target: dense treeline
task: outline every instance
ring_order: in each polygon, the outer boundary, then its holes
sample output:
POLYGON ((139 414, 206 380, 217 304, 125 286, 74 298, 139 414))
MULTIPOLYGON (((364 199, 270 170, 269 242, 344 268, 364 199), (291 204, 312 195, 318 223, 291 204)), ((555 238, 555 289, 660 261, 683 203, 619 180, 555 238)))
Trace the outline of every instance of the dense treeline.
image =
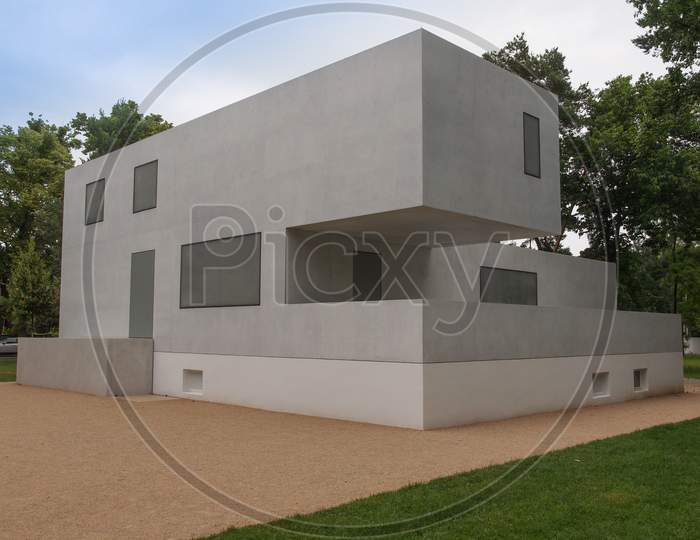
MULTIPOLYGON (((619 273, 618 307, 625 309, 682 313, 687 329, 700 331, 700 53, 700 2, 684 0, 628 0, 636 9, 636 19, 643 33, 633 41, 646 53, 660 56, 669 67, 663 77, 644 74, 636 79, 622 75, 606 83, 602 89, 591 89, 588 84, 574 85, 563 54, 555 47, 538 54, 532 52, 523 34, 517 36, 502 49, 484 56, 489 60, 559 95, 560 143, 562 194, 562 229, 559 235, 532 239, 537 249, 568 254, 563 238, 574 233, 586 237, 590 245, 581 256, 617 262, 619 273)), ((67 126, 57 126, 30 114, 26 124, 16 130, 8 126, 0 127, 0 317, 3 333, 40 334, 57 331, 63 179, 65 170, 74 165, 73 154, 76 150, 91 159, 171 127, 160 115, 142 115, 133 101, 118 101, 107 115, 101 110, 95 117, 79 112, 67 126)))

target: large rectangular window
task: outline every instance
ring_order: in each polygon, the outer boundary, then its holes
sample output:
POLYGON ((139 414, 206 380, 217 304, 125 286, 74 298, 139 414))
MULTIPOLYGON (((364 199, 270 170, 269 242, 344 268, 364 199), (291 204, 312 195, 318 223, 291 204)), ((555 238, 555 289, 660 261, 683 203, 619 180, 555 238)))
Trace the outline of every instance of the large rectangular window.
POLYGON ((370 252, 358 252, 354 254, 353 267, 353 275, 354 295, 353 299, 357 301, 381 301, 382 293, 381 287, 382 263, 380 256, 376 253, 370 252))
POLYGON ((261 238, 259 233, 245 235, 184 245, 181 247, 180 308, 214 307, 260 305, 261 238))
POLYGON ((86 185, 85 200, 85 224, 88 225, 103 221, 104 217, 104 201, 105 179, 101 179, 86 185))
POLYGON ((525 174, 540 178, 541 176, 540 149, 540 123, 539 118, 524 112, 523 114, 524 159, 524 170, 525 174))
POLYGON ((157 206, 157 189, 158 161, 156 160, 134 168, 133 203, 133 213, 135 213, 154 208, 157 206))
POLYGON ((537 305, 537 273, 485 267, 480 267, 480 297, 482 302, 531 305, 537 305))

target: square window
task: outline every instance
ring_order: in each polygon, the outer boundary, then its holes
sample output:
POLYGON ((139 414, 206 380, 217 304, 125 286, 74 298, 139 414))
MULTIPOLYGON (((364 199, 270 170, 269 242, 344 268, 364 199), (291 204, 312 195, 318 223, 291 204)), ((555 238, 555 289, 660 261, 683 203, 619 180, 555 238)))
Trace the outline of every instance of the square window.
POLYGON ((601 372, 592 374, 592 394, 594 398, 609 397, 609 372, 601 372))
POLYGON ((180 301, 180 308, 195 308, 260 305, 261 239, 259 233, 245 235, 190 244, 181 246, 180 301))
POLYGON ((539 178, 541 177, 540 146, 540 119, 527 113, 523 113, 524 160, 524 170, 525 174, 539 178))
POLYGON ((645 391, 648 389, 647 378, 647 369, 635 369, 633 372, 633 387, 635 391, 645 391))
POLYGON ((104 201, 105 179, 101 179, 86 185, 85 206, 85 225, 93 224, 104 220, 104 201))
POLYGON ((133 213, 135 213, 154 208, 157 206, 157 187, 158 161, 157 160, 138 166, 134 168, 133 201, 133 213))

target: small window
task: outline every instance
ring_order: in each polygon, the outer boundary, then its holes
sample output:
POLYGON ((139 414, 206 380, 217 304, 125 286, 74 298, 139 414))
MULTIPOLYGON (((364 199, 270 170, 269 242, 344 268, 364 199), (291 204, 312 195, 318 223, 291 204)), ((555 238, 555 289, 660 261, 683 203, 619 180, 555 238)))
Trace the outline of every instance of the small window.
POLYGON ((524 158, 524 170, 525 174, 539 178, 541 177, 540 148, 540 119, 527 113, 523 113, 524 158))
POLYGON ((133 213, 135 213, 154 208, 157 206, 157 187, 158 161, 157 160, 138 166, 134 168, 133 201, 133 213))
POLYGON ((594 398, 609 397, 609 372, 601 372, 592 374, 592 394, 594 398))
POLYGON ((380 257, 377 253, 369 252, 358 252, 354 254, 353 267, 353 276, 354 294, 353 299, 356 301, 377 301, 381 300, 382 294, 381 286, 382 268, 382 262, 380 257))
POLYGON ((647 369, 635 369, 633 372, 633 387, 635 391, 645 391, 648 389, 647 380, 647 369))
POLYGON ((480 297, 482 302, 529 305, 537 305, 537 274, 532 272, 519 271, 487 267, 480 267, 480 297))
POLYGON ((103 221, 104 217, 104 201, 105 179, 101 179, 86 185, 85 200, 85 224, 88 225, 103 221))
POLYGON ((260 305, 260 294, 261 242, 259 233, 251 234, 184 245, 181 247, 180 308, 195 308, 260 305))

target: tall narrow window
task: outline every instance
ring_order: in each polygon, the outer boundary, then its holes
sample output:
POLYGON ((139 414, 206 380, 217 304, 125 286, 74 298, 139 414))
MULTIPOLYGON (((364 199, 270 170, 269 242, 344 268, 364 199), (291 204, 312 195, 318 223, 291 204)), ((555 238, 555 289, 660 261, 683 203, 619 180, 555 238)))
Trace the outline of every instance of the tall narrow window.
POLYGON ((354 301, 377 301, 381 300, 382 294, 381 286, 382 266, 382 261, 378 254, 371 252, 358 252, 354 255, 353 268, 354 301))
POLYGON ((154 208, 157 206, 157 189, 158 161, 157 160, 138 166, 134 168, 133 203, 133 213, 135 213, 154 208))
POLYGON ((523 113, 524 158, 524 172, 528 175, 541 178, 540 148, 540 119, 527 113, 523 113))
POLYGON ((85 200, 85 225, 88 225, 103 221, 104 217, 104 201, 105 179, 101 179, 86 185, 85 200))

